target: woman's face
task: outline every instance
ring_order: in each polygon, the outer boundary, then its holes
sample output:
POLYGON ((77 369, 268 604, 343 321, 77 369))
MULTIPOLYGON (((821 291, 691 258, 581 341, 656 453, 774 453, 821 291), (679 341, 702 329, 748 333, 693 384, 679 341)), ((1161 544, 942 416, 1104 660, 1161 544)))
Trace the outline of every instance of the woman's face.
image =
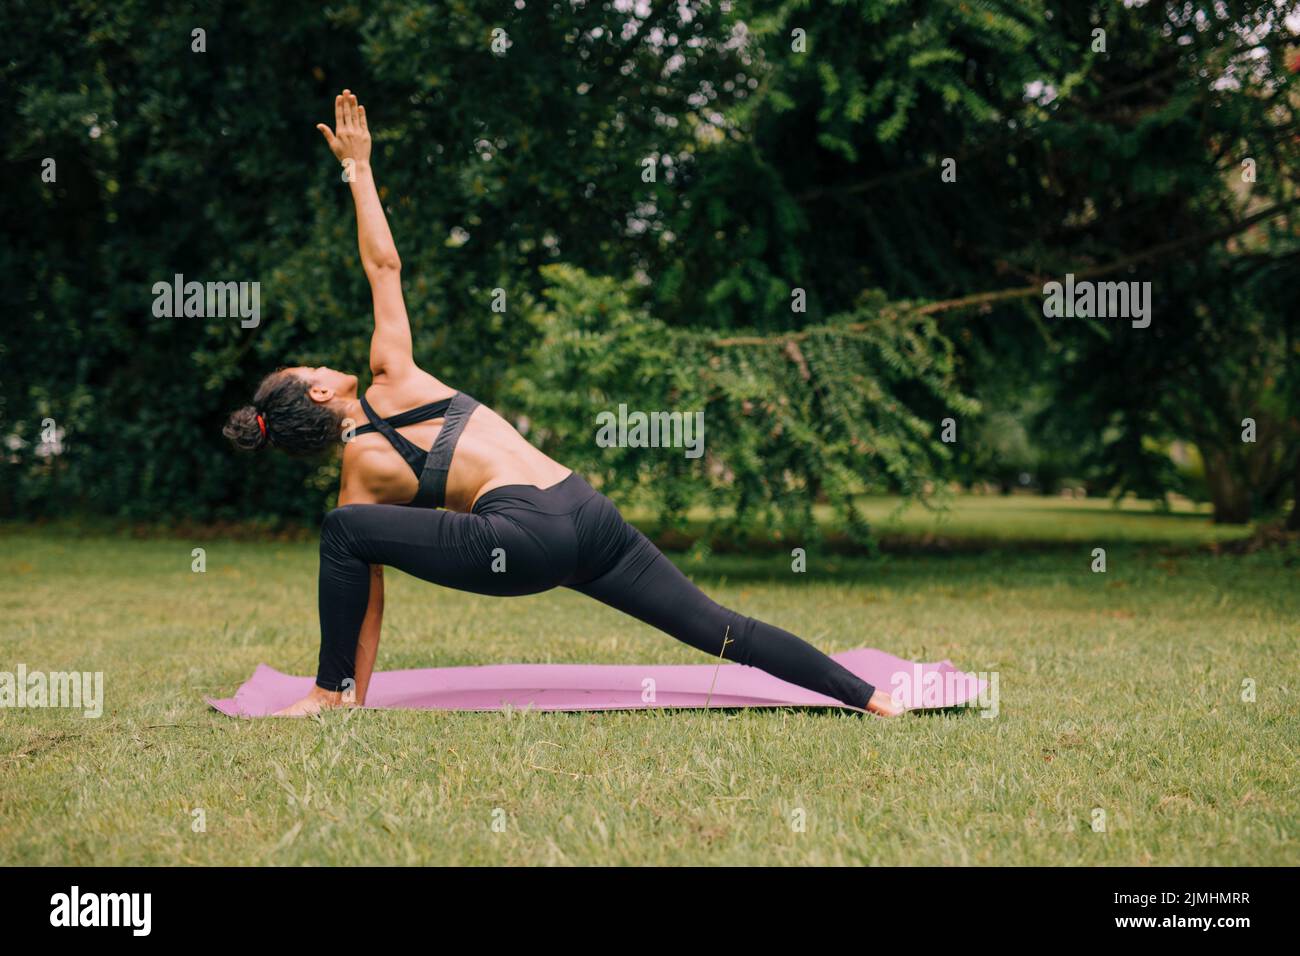
POLYGON ((324 404, 337 398, 352 399, 357 395, 358 381, 357 377, 324 366, 318 367, 286 367, 285 373, 301 378, 307 382, 310 388, 309 394, 313 401, 324 404))

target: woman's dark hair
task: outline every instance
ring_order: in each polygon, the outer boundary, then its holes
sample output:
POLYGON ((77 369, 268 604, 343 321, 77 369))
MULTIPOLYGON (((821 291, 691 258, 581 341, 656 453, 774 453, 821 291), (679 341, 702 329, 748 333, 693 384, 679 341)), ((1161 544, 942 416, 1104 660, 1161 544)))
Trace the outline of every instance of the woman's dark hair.
POLYGON ((306 380, 284 371, 277 371, 264 378, 254 396, 252 405, 245 406, 232 413, 223 428, 223 435, 242 451, 255 451, 270 445, 292 454, 307 455, 321 452, 341 438, 341 420, 338 414, 327 406, 313 401, 308 394, 310 386, 306 380))

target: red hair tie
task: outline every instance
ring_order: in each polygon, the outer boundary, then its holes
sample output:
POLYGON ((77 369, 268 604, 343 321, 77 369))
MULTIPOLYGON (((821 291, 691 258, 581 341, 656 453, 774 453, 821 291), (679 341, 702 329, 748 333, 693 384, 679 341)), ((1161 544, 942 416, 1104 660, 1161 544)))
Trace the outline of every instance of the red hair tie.
POLYGON ((261 414, 257 414, 256 419, 263 439, 267 439, 267 431, 264 419, 261 414))

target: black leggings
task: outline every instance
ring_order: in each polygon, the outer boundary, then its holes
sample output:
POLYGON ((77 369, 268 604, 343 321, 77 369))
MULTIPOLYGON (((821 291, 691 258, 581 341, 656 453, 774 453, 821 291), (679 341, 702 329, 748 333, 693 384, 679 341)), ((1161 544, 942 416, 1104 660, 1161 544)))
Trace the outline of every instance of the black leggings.
POLYGON ((323 523, 320 547, 319 606, 322 633, 317 686, 339 691, 355 673, 356 645, 369 600, 369 565, 387 565, 430 582, 463 591, 502 596, 527 595, 564 585, 635 617, 708 654, 761 669, 781 679, 864 710, 875 688, 793 634, 718 605, 690 582, 642 533, 626 522, 614 504, 575 473, 545 491, 529 485, 508 485, 482 494, 470 513, 376 504, 346 505, 330 512, 323 523))

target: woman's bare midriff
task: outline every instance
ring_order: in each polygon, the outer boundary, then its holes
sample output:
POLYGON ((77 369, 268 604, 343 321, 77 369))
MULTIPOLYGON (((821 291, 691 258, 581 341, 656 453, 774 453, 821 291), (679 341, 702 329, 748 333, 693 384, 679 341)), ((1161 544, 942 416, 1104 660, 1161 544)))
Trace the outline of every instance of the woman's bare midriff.
MULTIPOLYGON (((477 406, 460 434, 448 476, 445 508, 466 513, 488 491, 508 485, 529 485, 544 489, 556 485, 573 473, 527 442, 512 425, 486 405, 477 406)), ((355 437, 350 444, 359 446, 344 456, 344 485, 350 482, 349 468, 362 470, 360 485, 378 490, 377 495, 383 503, 407 503, 415 497, 419 486, 418 477, 382 435, 371 433, 355 437)), ((439 388, 420 388, 417 393, 403 388, 404 396, 386 394, 373 386, 366 394, 377 414, 390 417, 417 406, 451 396, 455 392, 438 383, 439 388)), ((425 451, 432 447, 444 423, 443 418, 400 428, 398 432, 425 451)))

